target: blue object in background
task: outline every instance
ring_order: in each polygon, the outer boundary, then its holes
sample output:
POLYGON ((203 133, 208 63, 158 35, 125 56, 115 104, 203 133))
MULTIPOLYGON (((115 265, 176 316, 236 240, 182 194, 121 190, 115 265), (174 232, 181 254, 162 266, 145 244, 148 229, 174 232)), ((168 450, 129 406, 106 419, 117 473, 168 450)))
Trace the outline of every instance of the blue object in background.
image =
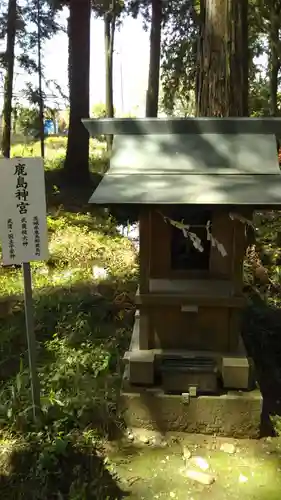
POLYGON ((55 129, 54 124, 52 120, 49 119, 44 121, 44 132, 46 135, 50 135, 55 133, 55 129))

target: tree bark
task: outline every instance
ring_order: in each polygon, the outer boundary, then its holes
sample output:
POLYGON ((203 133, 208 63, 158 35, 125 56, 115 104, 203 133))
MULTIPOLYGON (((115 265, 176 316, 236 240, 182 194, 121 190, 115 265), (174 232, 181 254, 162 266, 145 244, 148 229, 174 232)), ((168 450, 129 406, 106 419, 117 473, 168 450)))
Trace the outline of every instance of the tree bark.
POLYGON ((9 0, 8 8, 7 29, 7 45, 5 59, 6 72, 4 86, 4 96, 3 119, 2 151, 5 158, 10 158, 11 138, 12 105, 14 70, 15 48, 16 27, 17 17, 17 0, 9 0))
POLYGON ((197 114, 203 116, 223 117, 248 116, 248 21, 247 17, 248 9, 248 0, 204 0, 201 5, 201 17, 202 21, 199 58, 199 72, 197 102, 197 114))
POLYGON ((15 134, 17 130, 17 126, 18 112, 17 105, 12 108, 12 117, 13 115, 12 124, 12 133, 15 134))
POLYGON ((37 0, 37 41, 38 63, 38 88, 39 96, 38 94, 39 102, 38 101, 39 109, 39 127, 40 139, 41 157, 44 158, 45 156, 45 142, 44 119, 44 102, 42 88, 42 62, 41 39, 41 8, 40 0, 37 0))
POLYGON ((146 97, 146 117, 157 117, 158 112, 159 90, 160 66, 161 35, 162 11, 162 0, 152 0, 152 17, 151 21, 150 44, 150 59, 149 68, 148 85, 146 97))
MULTIPOLYGON (((105 78, 106 96, 106 115, 109 119, 114 117, 114 110, 113 87, 113 64, 114 44, 115 30, 116 20, 115 5, 115 1, 113 0, 111 10, 105 13, 104 18, 104 29, 105 51, 105 70, 106 74, 105 78)), ((112 145, 113 135, 106 136, 107 142, 107 148, 110 152, 112 145)))
POLYGON ((78 184, 84 184, 88 182, 90 177, 89 170, 89 135, 81 120, 84 118, 89 118, 89 91, 90 69, 90 29, 91 7, 91 0, 70 0, 69 8, 70 14, 68 23, 69 45, 69 79, 70 109, 68 139, 66 157, 64 166, 66 182, 78 184))
POLYGON ((277 99, 278 85, 278 75, 280 67, 279 48, 279 32, 281 21, 280 15, 281 9, 280 5, 280 1, 272 0, 270 8, 270 22, 269 41, 270 55, 269 53, 270 91, 270 111, 272 116, 277 116, 278 112, 278 103, 277 99))

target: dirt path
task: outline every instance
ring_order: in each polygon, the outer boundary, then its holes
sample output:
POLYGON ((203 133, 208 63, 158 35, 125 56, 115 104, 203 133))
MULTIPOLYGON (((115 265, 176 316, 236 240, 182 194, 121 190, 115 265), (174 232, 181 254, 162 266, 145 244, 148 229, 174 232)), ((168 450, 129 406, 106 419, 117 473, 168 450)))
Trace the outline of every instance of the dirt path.
POLYGON ((150 433, 139 433, 135 431, 129 437, 131 441, 117 443, 108 450, 108 455, 119 478, 130 499, 221 500, 227 499, 268 500, 281 500, 281 445, 279 440, 270 438, 258 441, 224 439, 204 436, 184 435, 169 435, 164 438, 150 433), (210 485, 206 485, 190 479, 186 476, 187 470, 193 470, 211 475, 215 481, 210 485), (220 450, 222 445, 226 451, 220 450), (182 457, 184 452, 186 460, 182 457))

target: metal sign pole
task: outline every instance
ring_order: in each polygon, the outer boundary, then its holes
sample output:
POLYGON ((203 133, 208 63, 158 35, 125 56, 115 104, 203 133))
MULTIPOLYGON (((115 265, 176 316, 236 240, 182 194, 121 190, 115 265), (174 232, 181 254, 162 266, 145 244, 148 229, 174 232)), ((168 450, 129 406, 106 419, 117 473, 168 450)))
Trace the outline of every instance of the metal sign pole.
POLYGON ((21 264, 23 268, 24 288, 25 310, 26 325, 26 329, 28 348, 29 363, 31 384, 32 397, 33 413, 34 419, 35 421, 40 413, 40 384, 38 374, 36 368, 36 360, 37 356, 36 349, 36 343, 34 327, 33 302, 32 295, 32 284, 30 264, 29 262, 21 264))

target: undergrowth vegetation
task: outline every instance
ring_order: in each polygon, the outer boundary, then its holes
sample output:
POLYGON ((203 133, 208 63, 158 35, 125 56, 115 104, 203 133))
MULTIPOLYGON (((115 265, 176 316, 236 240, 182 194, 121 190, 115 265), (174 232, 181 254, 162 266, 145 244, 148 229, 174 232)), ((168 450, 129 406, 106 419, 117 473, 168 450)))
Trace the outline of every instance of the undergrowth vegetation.
MULTIPOLYGON (((0 269, 0 378, 0 417, 2 441, 0 488, 3 498, 24 499, 92 499, 120 498, 119 488, 102 453, 101 440, 122 431, 122 419, 118 409, 117 396, 121 380, 123 352, 128 345, 134 310, 133 302, 138 272, 135 249, 131 242, 117 233, 115 221, 103 211, 93 210, 87 202, 90 193, 82 191, 73 193, 68 188, 48 182, 48 172, 57 170, 56 146, 65 145, 64 138, 47 141, 47 151, 54 149, 54 156, 47 154, 46 171, 50 259, 46 262, 32 263, 35 323, 42 410, 40 421, 35 425, 32 420, 32 415, 23 296, 23 282, 21 269, 7 268, 0 269)), ((106 161, 100 153, 103 145, 97 151, 97 163, 106 161)), ((36 154, 38 144, 28 146, 31 155, 36 154)), ((18 156, 20 146, 16 146, 13 154, 18 156)), ((23 148, 21 154, 27 155, 27 150, 23 148)))

